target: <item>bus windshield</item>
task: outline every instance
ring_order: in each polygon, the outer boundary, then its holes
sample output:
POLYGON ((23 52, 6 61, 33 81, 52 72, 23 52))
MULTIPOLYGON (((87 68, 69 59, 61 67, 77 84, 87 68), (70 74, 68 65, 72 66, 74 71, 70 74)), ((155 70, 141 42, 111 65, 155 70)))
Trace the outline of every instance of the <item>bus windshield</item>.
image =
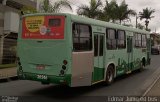
POLYGON ((23 23, 22 26, 23 24, 22 31, 22 38, 25 39, 64 39, 64 29, 65 17, 63 16, 27 16, 29 17, 24 17, 22 23, 23 23))

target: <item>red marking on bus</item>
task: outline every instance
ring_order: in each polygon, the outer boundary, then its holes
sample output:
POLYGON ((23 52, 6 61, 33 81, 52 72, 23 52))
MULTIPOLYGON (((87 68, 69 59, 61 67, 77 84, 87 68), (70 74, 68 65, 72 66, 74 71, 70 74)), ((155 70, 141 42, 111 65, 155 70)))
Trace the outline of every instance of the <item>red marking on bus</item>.
POLYGON ((65 17, 63 16, 44 16, 44 25, 41 26, 45 26, 48 31, 49 32, 45 32, 47 33, 43 35, 41 34, 40 33, 40 27, 39 30, 36 32, 30 32, 27 28, 25 23, 26 19, 27 18, 23 18, 22 25, 22 38, 25 39, 64 39, 64 31, 65 21, 65 17), (60 26, 52 27, 49 26, 49 19, 60 19, 60 26))

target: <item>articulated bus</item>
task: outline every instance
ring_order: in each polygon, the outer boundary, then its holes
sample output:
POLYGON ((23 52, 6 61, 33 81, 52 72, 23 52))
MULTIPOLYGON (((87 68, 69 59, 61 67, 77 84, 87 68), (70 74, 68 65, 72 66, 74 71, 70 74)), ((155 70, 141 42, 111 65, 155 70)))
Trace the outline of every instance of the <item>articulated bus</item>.
POLYGON ((39 81, 43 84, 47 84, 51 83, 56 84, 64 84, 72 87, 85 86, 89 86, 100 82, 104 82, 108 84, 111 84, 115 78, 119 76, 124 74, 128 74, 135 70, 142 70, 145 66, 150 64, 151 57, 150 56, 150 41, 150 34, 146 31, 120 25, 97 20, 83 17, 75 15, 63 13, 52 14, 48 13, 39 13, 37 14, 25 15, 21 18, 20 29, 18 39, 18 75, 20 79, 25 80, 39 81))

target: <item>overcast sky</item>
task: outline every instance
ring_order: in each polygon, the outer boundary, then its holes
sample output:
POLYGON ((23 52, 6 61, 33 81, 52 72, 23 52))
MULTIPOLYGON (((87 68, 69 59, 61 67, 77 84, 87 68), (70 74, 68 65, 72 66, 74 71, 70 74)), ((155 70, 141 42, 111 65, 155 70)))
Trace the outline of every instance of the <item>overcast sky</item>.
MULTIPOLYGON (((152 32, 156 32, 154 31, 160 32, 160 0, 125 0, 126 2, 129 6, 129 8, 135 10, 138 14, 141 10, 142 12, 142 9, 148 7, 154 9, 155 9, 155 13, 152 15, 156 17, 152 18, 149 24, 149 28, 151 28, 152 32)), ((91 0, 67 0, 71 2, 71 6, 73 7, 73 12, 69 12, 71 11, 65 9, 64 12, 67 12, 71 13, 76 14, 76 10, 79 5, 84 4, 88 5, 90 1, 91 0)), ((135 27, 135 19, 137 18, 133 17, 131 19, 132 22, 131 22, 135 27)), ((145 24, 144 23, 145 20, 142 20, 142 21, 138 20, 138 22, 145 24)), ((122 2, 122 0, 117 0, 118 3, 122 2)), ((104 4, 105 6, 105 0, 102 0, 104 4)), ((108 0, 109 2, 112 0, 108 0)))

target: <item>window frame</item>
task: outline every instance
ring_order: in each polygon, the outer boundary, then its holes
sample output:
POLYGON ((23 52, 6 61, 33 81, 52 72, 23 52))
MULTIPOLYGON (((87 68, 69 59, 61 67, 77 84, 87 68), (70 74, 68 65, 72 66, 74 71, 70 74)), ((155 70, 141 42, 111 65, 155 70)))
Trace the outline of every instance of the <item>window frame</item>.
POLYGON ((141 48, 142 47, 142 34, 140 33, 136 33, 138 32, 134 33, 134 40, 135 40, 134 44, 135 48, 141 48), (139 38, 140 36, 141 38, 139 38))
POLYGON ((116 50, 117 48, 117 30, 113 28, 106 28, 106 46, 107 50, 116 50), (114 30, 115 34, 114 32, 115 38, 113 39, 109 39, 109 38, 108 34, 109 36, 108 30, 114 30), (115 41, 115 45, 114 46, 116 47, 112 47, 110 48, 108 44, 108 41, 111 41, 111 47, 114 40, 115 41))
POLYGON ((104 39, 105 39, 103 35, 99 35, 99 56, 104 56, 104 39))
POLYGON ((147 38, 146 34, 142 34, 141 37, 142 35, 141 40, 142 38, 141 42, 141 46, 142 48, 146 48, 147 46, 147 38), (145 40, 144 41, 143 36, 145 36, 145 40), (145 45, 143 45, 144 43, 145 41, 145 45))
POLYGON ((124 30, 117 30, 117 47, 119 49, 126 49, 126 31, 124 30), (119 39, 119 32, 118 34, 119 31, 123 31, 124 33, 124 39, 119 39), (124 41, 124 45, 122 46, 123 47, 119 46, 119 40, 123 40, 124 41))
POLYGON ((73 48, 72 51, 75 52, 79 52, 92 51, 93 49, 93 43, 92 38, 93 40, 92 36, 93 36, 92 32, 92 28, 91 25, 82 23, 73 22, 72 25, 72 44, 73 48), (88 38, 89 44, 88 42, 88 47, 85 47, 89 49, 74 49, 77 47, 74 47, 74 39, 77 38, 78 40, 79 48, 81 43, 82 45, 81 40, 82 39, 88 38), (89 37, 80 37, 80 25, 83 25, 88 26, 89 30, 88 28, 89 32, 89 37), (74 28, 73 27, 76 26, 74 27, 79 27, 74 29, 77 29, 77 35, 79 36, 74 36, 74 30, 73 32, 74 28))
POLYGON ((98 39, 99 37, 97 33, 95 36, 94 34, 94 57, 96 57, 100 54, 98 53, 99 51, 98 52, 99 48, 98 49, 99 40, 98 39), (96 38, 95 39, 95 37, 96 37, 96 38), (96 43, 95 44, 95 42, 96 42, 96 43))

